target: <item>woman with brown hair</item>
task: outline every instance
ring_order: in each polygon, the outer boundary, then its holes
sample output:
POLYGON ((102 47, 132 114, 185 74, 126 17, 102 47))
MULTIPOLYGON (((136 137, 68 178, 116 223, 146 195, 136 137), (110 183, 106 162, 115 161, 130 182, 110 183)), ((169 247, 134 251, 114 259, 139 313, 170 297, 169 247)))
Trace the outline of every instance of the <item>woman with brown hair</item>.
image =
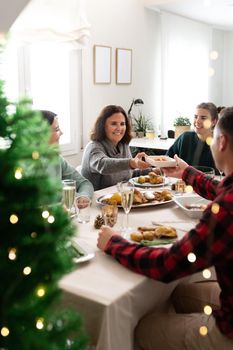
POLYGON ((93 184, 95 191, 115 184, 121 181, 130 179, 131 177, 139 175, 140 171, 135 171, 135 169, 145 169, 149 167, 149 164, 142 160, 146 153, 138 153, 133 159, 130 151, 129 144, 131 137, 131 130, 129 121, 126 113, 122 107, 114 105, 108 105, 101 111, 95 123, 94 128, 91 134, 91 140, 87 145, 84 151, 82 162, 82 175, 90 181, 93 184))

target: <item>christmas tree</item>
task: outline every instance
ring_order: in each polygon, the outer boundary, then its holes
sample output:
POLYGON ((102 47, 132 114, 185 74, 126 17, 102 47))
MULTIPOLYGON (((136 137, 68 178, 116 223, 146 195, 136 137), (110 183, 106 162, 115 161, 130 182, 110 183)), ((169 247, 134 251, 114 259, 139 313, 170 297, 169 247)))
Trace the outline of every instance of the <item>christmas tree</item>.
POLYGON ((50 131, 46 121, 42 120, 41 115, 31 109, 29 101, 25 99, 15 104, 9 103, 4 94, 4 84, 0 80, 0 225, 1 229, 0 240, 0 331, 0 350, 45 350, 86 349, 86 338, 83 332, 80 316, 70 310, 57 310, 56 305, 60 300, 61 292, 58 286, 59 279, 73 268, 73 252, 71 244, 71 239, 76 229, 61 204, 61 183, 48 175, 48 168, 51 163, 58 161, 58 148, 48 145, 50 131))

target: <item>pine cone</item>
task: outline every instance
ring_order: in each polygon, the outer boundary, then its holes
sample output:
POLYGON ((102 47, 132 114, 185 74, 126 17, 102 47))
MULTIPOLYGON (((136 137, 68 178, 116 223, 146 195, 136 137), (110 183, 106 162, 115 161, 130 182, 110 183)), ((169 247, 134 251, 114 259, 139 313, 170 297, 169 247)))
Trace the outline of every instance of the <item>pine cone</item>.
POLYGON ((104 221, 101 215, 97 215, 97 217, 96 217, 94 222, 94 226, 96 229, 100 229, 101 227, 104 223, 104 221))

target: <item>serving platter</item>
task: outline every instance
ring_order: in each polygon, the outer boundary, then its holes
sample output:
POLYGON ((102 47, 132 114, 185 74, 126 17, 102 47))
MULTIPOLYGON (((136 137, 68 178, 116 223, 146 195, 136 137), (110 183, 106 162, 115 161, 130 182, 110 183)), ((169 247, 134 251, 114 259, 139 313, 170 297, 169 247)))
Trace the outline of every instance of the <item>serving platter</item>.
POLYGON ((140 177, 134 177, 129 180, 129 182, 133 183, 134 185, 135 186, 143 188, 151 188, 162 187, 168 184, 169 183, 169 179, 165 177, 164 176, 164 180, 163 183, 153 184, 152 184, 149 182, 142 183, 142 184, 138 182, 138 178, 140 177))
POLYGON ((163 155, 159 156, 159 155, 157 156, 146 156, 145 158, 146 162, 153 166, 161 168, 166 167, 174 167, 176 166, 176 162, 175 159, 171 158, 168 156, 163 155))
MULTIPOLYGON (((157 206, 167 204, 173 202, 173 199, 165 201, 163 201, 153 200, 146 203, 138 204, 134 204, 133 203, 132 208, 141 208, 146 207, 157 206)), ((113 194, 112 192, 111 194, 103 195, 99 197, 96 199, 96 203, 100 205, 104 205, 107 204, 103 201, 108 198, 110 198, 113 194)), ((118 208, 122 208, 123 207, 119 204, 118 203, 118 208)))

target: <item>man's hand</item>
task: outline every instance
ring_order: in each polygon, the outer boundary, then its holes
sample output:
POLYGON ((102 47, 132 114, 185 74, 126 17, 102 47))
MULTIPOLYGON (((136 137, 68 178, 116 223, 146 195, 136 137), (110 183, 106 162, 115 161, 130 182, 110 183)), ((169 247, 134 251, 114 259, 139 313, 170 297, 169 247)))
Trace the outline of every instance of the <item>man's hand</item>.
POLYGON ((184 171, 189 165, 184 161, 176 155, 175 154, 174 158, 176 161, 176 167, 167 167, 162 168, 162 169, 166 176, 179 178, 183 178, 182 177, 184 171))
POLYGON ((113 235, 115 235, 119 234, 108 226, 103 225, 100 230, 99 232, 99 236, 97 242, 97 247, 103 251, 104 251, 106 247, 108 242, 113 235))

